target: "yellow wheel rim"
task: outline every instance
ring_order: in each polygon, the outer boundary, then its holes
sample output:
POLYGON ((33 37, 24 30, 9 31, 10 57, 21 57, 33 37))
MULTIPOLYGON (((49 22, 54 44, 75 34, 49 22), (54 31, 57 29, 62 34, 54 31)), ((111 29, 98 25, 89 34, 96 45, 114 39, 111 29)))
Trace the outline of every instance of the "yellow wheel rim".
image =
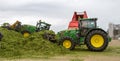
POLYGON ((104 40, 103 36, 99 35, 93 35, 90 41, 92 45, 93 46, 97 48, 99 48, 99 47, 103 46, 104 42, 104 40))
POLYGON ((30 34, 26 32, 27 33, 25 33, 22 35, 26 38, 27 36, 28 38, 30 34))
POLYGON ((63 42, 63 46, 66 48, 70 48, 71 46, 71 41, 70 40, 66 40, 63 42))

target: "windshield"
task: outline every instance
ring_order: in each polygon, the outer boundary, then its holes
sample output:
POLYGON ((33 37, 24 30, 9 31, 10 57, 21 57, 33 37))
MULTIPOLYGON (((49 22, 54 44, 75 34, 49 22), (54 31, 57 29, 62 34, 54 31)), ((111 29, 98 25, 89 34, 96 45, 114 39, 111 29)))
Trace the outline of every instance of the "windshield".
POLYGON ((82 20, 84 21, 81 21, 82 25, 82 27, 89 28, 95 28, 96 24, 95 26, 95 21, 86 20, 82 20))
POLYGON ((42 23, 41 22, 41 27, 45 27, 47 25, 42 23))

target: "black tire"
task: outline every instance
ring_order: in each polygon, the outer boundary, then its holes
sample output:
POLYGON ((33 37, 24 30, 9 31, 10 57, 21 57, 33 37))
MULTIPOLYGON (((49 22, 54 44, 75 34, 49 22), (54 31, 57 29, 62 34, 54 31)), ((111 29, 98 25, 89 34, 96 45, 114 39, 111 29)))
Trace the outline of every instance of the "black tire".
POLYGON ((63 37, 60 42, 60 46, 61 45, 66 48, 64 45, 64 43, 66 40, 70 40, 69 41, 71 44, 72 45, 68 48, 67 49, 73 50, 75 47, 75 43, 73 39, 69 37, 63 37))
POLYGON ((24 34, 26 32, 30 34, 31 34, 29 31, 25 30, 20 33, 24 34))
MULTIPOLYGON (((92 30, 86 37, 86 38, 85 42, 89 50, 94 51, 101 51, 105 50, 108 45, 108 41, 107 34, 102 30, 92 30), (93 35, 94 36, 95 35, 100 35, 103 39, 104 42, 103 43, 100 47, 97 47, 93 46, 91 40, 93 35)), ((93 41, 96 41, 96 40, 100 42, 99 40, 101 39, 96 39, 93 41)), ((97 43, 98 42, 96 42, 96 43, 97 43)))
POLYGON ((50 41, 51 42, 56 43, 55 35, 54 34, 44 33, 43 36, 43 38, 50 41))
MULTIPOLYGON (((29 31, 25 30, 21 32, 25 38, 24 34, 26 33, 31 34, 29 31)), ((27 35, 26 37, 28 37, 27 35)))

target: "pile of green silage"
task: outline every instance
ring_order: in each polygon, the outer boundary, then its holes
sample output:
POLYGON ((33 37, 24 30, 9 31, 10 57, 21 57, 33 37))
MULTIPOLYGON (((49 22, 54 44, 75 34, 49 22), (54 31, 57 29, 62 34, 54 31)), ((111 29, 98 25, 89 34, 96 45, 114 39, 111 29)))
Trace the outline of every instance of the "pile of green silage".
MULTIPOLYGON (((0 28, 0 31, 3 35, 3 37, 1 41, 0 42, 0 57, 17 57, 15 56, 20 57, 31 57, 38 56, 36 57, 42 56, 57 55, 61 54, 65 54, 69 52, 69 51, 62 47, 63 46, 59 46, 56 44, 52 43, 47 40, 43 39, 42 34, 43 36, 44 32, 36 32, 30 35, 30 37, 26 38, 24 38, 22 34, 12 30, 8 30, 3 28, 0 28)), ((49 32, 48 30, 47 32, 49 32)))

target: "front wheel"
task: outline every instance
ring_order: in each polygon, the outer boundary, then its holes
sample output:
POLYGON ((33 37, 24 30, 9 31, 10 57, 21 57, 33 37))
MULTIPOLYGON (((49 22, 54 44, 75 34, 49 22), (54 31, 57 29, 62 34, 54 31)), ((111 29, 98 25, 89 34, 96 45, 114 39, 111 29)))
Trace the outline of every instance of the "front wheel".
POLYGON ((94 51, 101 51, 105 50, 108 45, 108 41, 107 34, 102 30, 94 30, 92 31, 87 35, 86 40, 86 44, 89 50, 94 51))
POLYGON ((68 37, 63 37, 61 41, 61 45, 67 49, 73 50, 75 48, 75 44, 72 38, 68 37))

